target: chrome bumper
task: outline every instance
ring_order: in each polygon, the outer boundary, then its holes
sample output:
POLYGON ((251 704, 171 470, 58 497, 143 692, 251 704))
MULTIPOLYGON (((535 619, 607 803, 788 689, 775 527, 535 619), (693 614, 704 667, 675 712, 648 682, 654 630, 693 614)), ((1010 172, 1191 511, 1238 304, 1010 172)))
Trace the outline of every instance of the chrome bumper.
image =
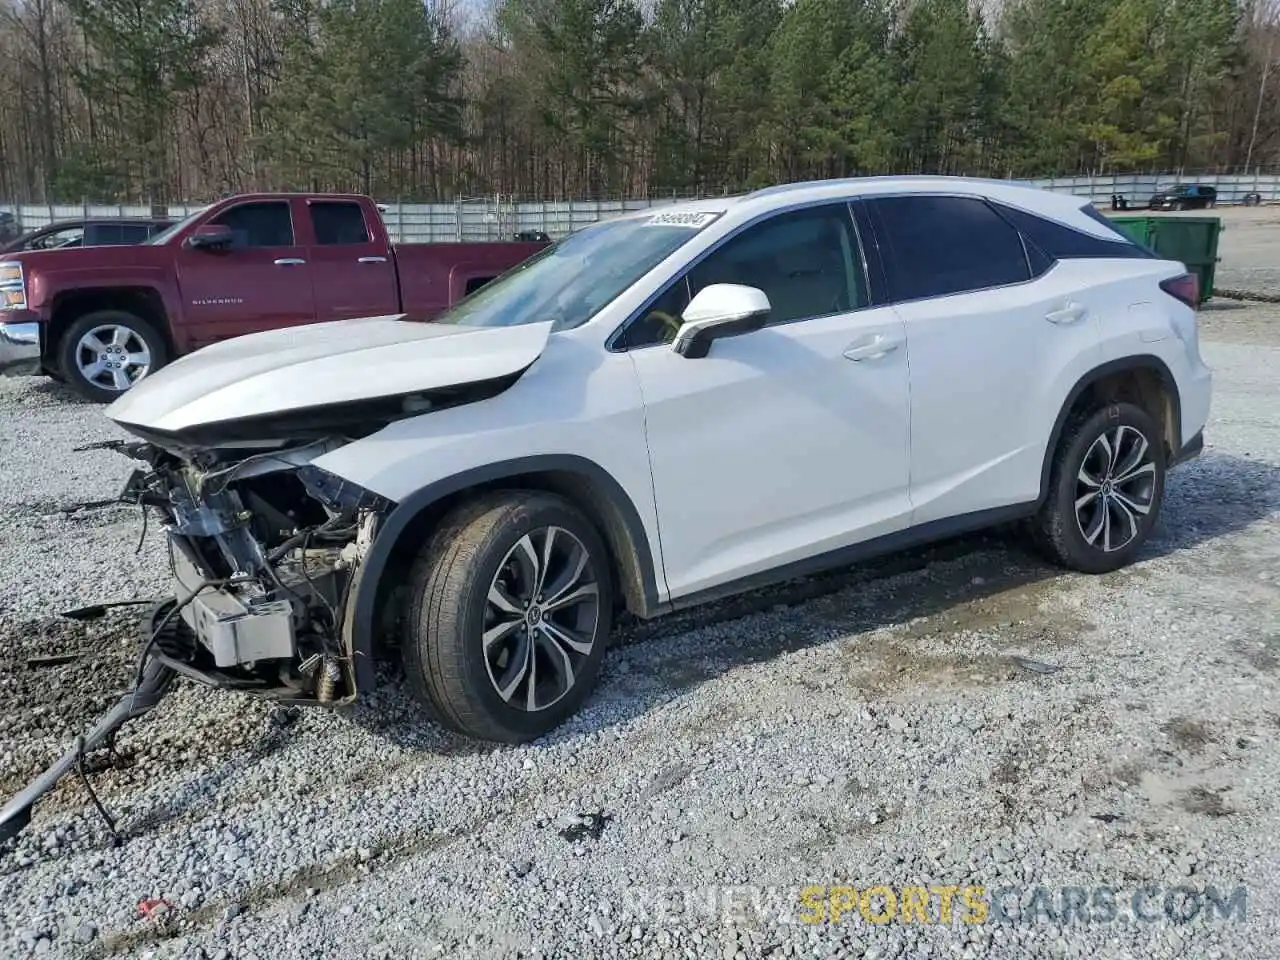
POLYGON ((21 322, 17 323, 0 323, 0 374, 10 376, 36 375, 41 372, 41 341, 40 332, 41 324, 33 322, 21 322))

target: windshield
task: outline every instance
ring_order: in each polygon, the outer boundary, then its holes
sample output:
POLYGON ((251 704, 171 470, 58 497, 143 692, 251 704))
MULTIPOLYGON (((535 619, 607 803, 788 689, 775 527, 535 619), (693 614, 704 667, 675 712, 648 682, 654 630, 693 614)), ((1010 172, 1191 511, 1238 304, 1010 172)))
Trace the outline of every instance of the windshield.
POLYGON ((190 224, 203 214, 209 208, 205 207, 193 212, 143 242, 148 245, 163 245, 173 236, 190 224))
POLYGON ((545 249, 483 287, 436 318, 436 322, 473 326, 512 326, 551 320, 556 330, 574 328, 588 320, 654 266, 720 216, 716 213, 670 213, 606 221, 586 228, 545 249))

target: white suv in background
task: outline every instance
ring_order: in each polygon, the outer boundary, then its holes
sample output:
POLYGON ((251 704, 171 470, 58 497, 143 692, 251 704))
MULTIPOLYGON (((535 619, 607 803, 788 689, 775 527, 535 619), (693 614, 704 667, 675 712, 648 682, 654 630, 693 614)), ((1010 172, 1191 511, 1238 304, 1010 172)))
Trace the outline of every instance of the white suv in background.
POLYGON ((153 630, 147 653, 192 679, 287 699, 348 703, 373 682, 375 654, 399 651, 413 687, 444 723, 476 738, 522 742, 546 733, 577 707, 594 683, 617 608, 644 617, 969 529, 1025 517, 1050 557, 1078 571, 1108 572, 1134 559, 1158 520, 1167 469, 1199 451, 1210 402, 1210 374, 1198 354, 1195 277, 1128 240, 1084 200, 1001 182, 943 178, 873 178, 797 184, 626 215, 585 229, 523 263, 428 324, 381 317, 263 333, 215 344, 151 375, 109 407, 108 415, 143 441, 127 451, 151 465, 130 484, 134 496, 162 513, 173 545, 175 596, 153 630))

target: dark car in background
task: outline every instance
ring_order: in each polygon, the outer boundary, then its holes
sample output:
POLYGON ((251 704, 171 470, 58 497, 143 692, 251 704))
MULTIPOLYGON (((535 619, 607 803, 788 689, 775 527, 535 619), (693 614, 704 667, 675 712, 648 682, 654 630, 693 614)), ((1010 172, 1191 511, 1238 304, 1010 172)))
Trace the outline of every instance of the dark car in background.
POLYGON ((0 244, 0 253, 33 250, 44 250, 93 246, 139 245, 171 225, 171 221, 161 219, 106 217, 59 221, 0 244))
POLYGON ((3 244, 14 239, 19 235, 20 231, 15 215, 11 212, 7 211, 0 211, 0 244, 3 244))
POLYGON ((1217 193, 1216 188, 1203 184, 1178 184, 1165 190, 1156 192, 1148 202, 1148 210, 1183 210, 1211 208, 1216 205, 1217 193))

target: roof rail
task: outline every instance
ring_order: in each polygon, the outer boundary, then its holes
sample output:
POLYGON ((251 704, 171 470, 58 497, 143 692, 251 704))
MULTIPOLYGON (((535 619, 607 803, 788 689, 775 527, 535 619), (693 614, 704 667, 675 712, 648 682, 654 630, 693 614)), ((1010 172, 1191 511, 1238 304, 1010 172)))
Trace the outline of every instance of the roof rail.
POLYGON ((974 184, 985 184, 1011 186, 1028 186, 1028 182, 1002 178, 933 174, 882 174, 877 175, 809 180, 776 185, 759 189, 746 195, 748 198, 765 197, 801 189, 824 186, 854 185, 879 181, 956 181, 974 184))

